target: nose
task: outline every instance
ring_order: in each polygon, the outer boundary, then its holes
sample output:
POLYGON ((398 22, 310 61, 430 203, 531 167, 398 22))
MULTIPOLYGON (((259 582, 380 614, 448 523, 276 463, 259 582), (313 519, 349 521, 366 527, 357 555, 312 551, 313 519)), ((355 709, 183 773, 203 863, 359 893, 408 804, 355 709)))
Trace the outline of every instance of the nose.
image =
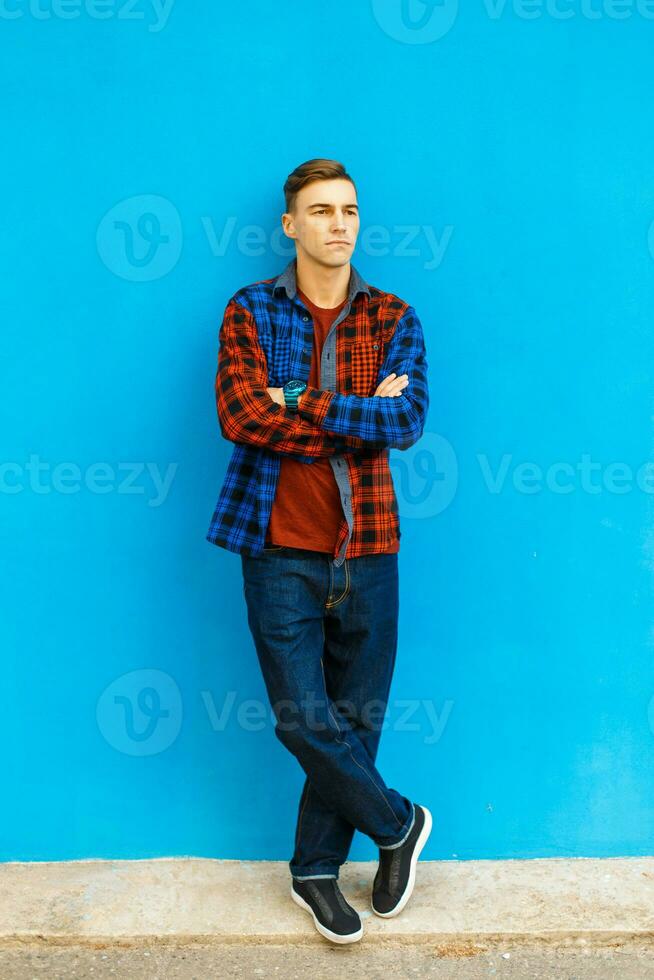
POLYGON ((344 216, 341 212, 336 212, 332 226, 332 229, 334 232, 345 231, 346 225, 344 216))

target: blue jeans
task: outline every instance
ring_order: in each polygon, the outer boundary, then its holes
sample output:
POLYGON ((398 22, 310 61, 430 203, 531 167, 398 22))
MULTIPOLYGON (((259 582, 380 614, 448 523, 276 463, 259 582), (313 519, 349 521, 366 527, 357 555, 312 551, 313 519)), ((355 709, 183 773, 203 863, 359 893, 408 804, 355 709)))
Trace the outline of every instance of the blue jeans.
POLYGON ((397 848, 408 836, 416 819, 413 802, 386 784, 374 766, 396 658, 399 602, 397 553, 368 555, 346 560, 337 568, 328 553, 286 546, 270 546, 258 557, 241 555, 248 620, 275 720, 275 735, 298 760, 306 775, 298 809, 294 851, 289 866, 293 878, 338 877, 340 866, 347 860, 355 828, 368 835, 381 848, 397 848))

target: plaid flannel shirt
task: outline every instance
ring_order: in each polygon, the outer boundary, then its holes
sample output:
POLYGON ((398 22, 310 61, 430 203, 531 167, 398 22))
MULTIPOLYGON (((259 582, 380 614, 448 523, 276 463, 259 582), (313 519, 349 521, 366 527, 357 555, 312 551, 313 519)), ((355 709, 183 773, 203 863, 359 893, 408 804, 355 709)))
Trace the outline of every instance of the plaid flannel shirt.
POLYGON ((408 449, 423 433, 429 403, 426 351, 421 323, 414 309, 395 295, 367 285, 352 265, 347 302, 329 330, 321 355, 320 388, 307 387, 296 412, 274 402, 265 388, 280 387, 293 377, 308 382, 313 346, 313 321, 297 293, 295 258, 280 276, 245 286, 228 300, 219 334, 218 366, 215 383, 217 412, 222 436, 235 444, 206 538, 212 543, 241 554, 257 556, 262 554, 282 458, 288 454, 309 465, 318 458, 328 457, 341 493, 343 516, 332 556, 336 566, 347 558, 379 553, 398 543, 401 535, 397 501, 389 463, 390 448, 408 449), (373 396, 378 385, 389 373, 408 374, 408 385, 395 397, 373 396))

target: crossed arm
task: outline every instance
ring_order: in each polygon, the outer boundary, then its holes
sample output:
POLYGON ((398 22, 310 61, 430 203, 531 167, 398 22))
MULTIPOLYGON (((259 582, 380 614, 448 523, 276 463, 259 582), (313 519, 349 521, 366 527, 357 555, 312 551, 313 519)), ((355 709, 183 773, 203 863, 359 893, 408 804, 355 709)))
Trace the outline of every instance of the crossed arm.
POLYGON ((366 445, 362 439, 333 434, 300 417, 297 413, 274 401, 267 390, 268 382, 267 362, 259 341, 254 317, 249 310, 232 299, 227 305, 219 335, 218 366, 215 383, 217 411, 222 435, 230 441, 260 446, 281 453, 313 459, 362 449, 366 445))
POLYGON ((229 440, 262 446, 279 453, 303 457, 307 460, 363 449, 391 447, 407 448, 422 435, 428 406, 427 367, 425 346, 420 321, 410 306, 397 324, 378 377, 378 393, 370 397, 346 395, 309 386, 299 399, 297 414, 276 402, 267 389, 267 366, 265 356, 260 346, 254 317, 248 309, 232 299, 227 306, 220 332, 220 344, 215 389, 218 414, 222 435, 229 440), (405 374, 407 379, 400 387, 396 380, 405 374), (397 392, 392 398, 383 393, 397 392))
POLYGON ((429 405, 426 350, 421 323, 414 309, 408 307, 396 326, 377 379, 377 384, 391 374, 408 379, 405 389, 395 397, 344 395, 337 392, 308 387, 298 400, 298 411, 301 417, 321 428, 327 429, 338 435, 363 439, 370 447, 407 449, 419 439, 423 432, 429 405))

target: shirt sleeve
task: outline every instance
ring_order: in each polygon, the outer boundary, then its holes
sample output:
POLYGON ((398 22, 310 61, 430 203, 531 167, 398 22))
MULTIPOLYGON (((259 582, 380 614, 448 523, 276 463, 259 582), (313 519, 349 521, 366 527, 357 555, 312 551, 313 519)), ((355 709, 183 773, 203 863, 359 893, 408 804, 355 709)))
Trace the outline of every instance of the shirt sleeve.
POLYGON ((255 320, 251 312, 232 298, 227 305, 219 334, 218 365, 215 382, 215 390, 217 411, 222 436, 230 441, 260 446, 279 453, 297 456, 304 456, 306 460, 334 455, 364 447, 364 441, 357 437, 330 433, 327 426, 318 426, 291 410, 274 402, 266 390, 268 386, 267 362, 259 341, 255 320))
POLYGON ((365 397, 308 387, 301 397, 298 406, 299 414, 309 422, 342 436, 356 437, 380 447, 407 449, 419 439, 423 432, 429 405, 426 349, 421 323, 413 307, 408 307, 396 326, 376 381, 376 386, 391 373, 408 375, 408 383, 399 395, 394 397, 376 396, 365 397))

